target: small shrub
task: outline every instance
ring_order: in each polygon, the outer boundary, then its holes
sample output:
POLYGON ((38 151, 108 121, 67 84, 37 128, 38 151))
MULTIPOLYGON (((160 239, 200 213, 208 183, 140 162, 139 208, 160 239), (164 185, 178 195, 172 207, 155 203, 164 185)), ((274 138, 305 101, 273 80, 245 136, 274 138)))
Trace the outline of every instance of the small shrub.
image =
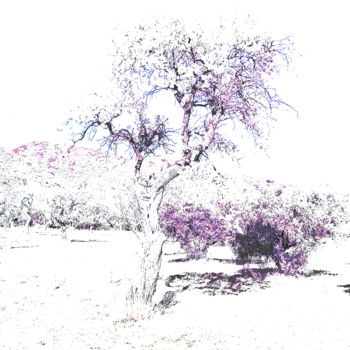
POLYGON ((162 225, 165 235, 169 238, 171 238, 180 243, 181 247, 185 250, 188 258, 194 259, 198 259, 205 256, 210 246, 215 245, 224 245, 228 237, 232 236, 232 233, 228 231, 224 221, 214 216, 214 215, 211 211, 200 206, 195 206, 190 203, 186 203, 182 208, 178 209, 171 205, 165 205, 160 215, 162 225))

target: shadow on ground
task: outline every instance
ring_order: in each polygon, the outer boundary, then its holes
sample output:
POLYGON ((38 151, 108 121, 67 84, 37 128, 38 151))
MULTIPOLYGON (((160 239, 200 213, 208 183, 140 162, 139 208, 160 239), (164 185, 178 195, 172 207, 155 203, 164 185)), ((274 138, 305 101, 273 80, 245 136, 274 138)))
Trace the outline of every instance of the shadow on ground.
POLYGON ((97 240, 93 239, 85 240, 75 239, 70 240, 71 243, 95 243, 93 242, 98 243, 104 243, 108 241, 106 240, 97 240))
POLYGON ((333 273, 326 270, 320 270, 312 269, 314 270, 310 270, 303 273, 302 274, 303 277, 322 276, 321 275, 338 276, 338 274, 337 273, 333 273))
POLYGON ((338 285, 338 287, 344 288, 344 292, 347 293, 349 293, 350 295, 350 284, 346 284, 344 285, 338 285))
MULTIPOLYGON (((249 260, 243 259, 236 258, 238 259, 230 259, 212 258, 206 258, 207 261, 215 261, 226 264, 246 265, 251 264, 261 264, 266 263, 266 261, 259 259, 253 259, 249 260)), ((180 263, 193 261, 193 258, 189 258, 185 257, 187 258, 180 258, 172 259, 167 262, 171 263, 180 263)))
MULTIPOLYGON (((166 292, 159 306, 166 308, 177 304, 176 298, 176 294, 188 290, 199 290, 208 295, 236 295, 251 290, 253 286, 263 289, 270 287, 270 282, 266 280, 267 276, 278 273, 277 269, 264 267, 265 268, 243 268, 232 275, 222 273, 210 272, 206 273, 188 272, 171 275, 167 278, 165 283, 167 287, 173 290, 166 292)), ((331 276, 336 276, 339 274, 323 270, 318 270, 314 269, 305 272, 300 275, 294 277, 308 277, 328 275, 331 276)), ((241 265, 245 265, 253 263, 262 263, 262 261, 249 261, 241 259, 209 259, 224 263, 241 265)), ((190 259, 174 259, 169 262, 186 262, 190 259)), ((344 291, 350 294, 350 285, 343 285, 341 287, 348 288, 344 291)))
POLYGON ((211 295, 222 295, 233 294, 237 295, 242 292, 247 291, 254 285, 259 285, 260 288, 265 288, 269 286, 269 283, 265 280, 268 274, 272 274, 275 270, 271 268, 252 268, 250 269, 241 269, 236 274, 230 275, 223 273, 203 273, 189 272, 182 274, 178 274, 169 276, 166 281, 166 286, 174 289, 175 288, 178 293, 185 290, 201 290, 203 293, 211 295))

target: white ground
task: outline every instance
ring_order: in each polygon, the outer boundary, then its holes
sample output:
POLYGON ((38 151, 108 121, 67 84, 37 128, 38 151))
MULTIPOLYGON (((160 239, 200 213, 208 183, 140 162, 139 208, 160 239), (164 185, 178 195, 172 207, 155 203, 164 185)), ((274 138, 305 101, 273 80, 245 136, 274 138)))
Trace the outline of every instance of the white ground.
MULTIPOLYGON (((321 274, 310 277, 292 278, 274 274, 267 277, 268 288, 261 288, 256 284, 248 287, 248 291, 235 295, 209 295, 198 289, 194 289, 195 282, 178 282, 189 288, 176 294, 177 304, 171 307, 163 314, 158 313, 153 318, 132 322, 122 322, 124 291, 136 265, 134 238, 127 232, 101 233, 94 236, 84 233, 73 233, 70 239, 83 240, 94 239, 98 242, 63 242, 56 232, 44 234, 0 231, 0 349, 104 349, 162 349, 166 350, 199 349, 207 350, 258 349, 294 349, 337 350, 350 349, 350 295, 337 285, 350 284, 350 239, 336 243, 331 241, 323 245, 310 258, 309 269, 325 270, 332 274, 321 274)), ((189 272, 207 273, 222 272, 228 275, 234 275, 242 266, 212 259, 190 262, 168 262, 174 259, 181 258, 181 254, 170 254, 173 247, 167 246, 158 295, 158 299, 168 290, 180 290, 182 285, 171 288, 164 287, 167 276, 189 272)), ((215 249, 209 256, 225 259, 231 258, 225 249, 215 249)))

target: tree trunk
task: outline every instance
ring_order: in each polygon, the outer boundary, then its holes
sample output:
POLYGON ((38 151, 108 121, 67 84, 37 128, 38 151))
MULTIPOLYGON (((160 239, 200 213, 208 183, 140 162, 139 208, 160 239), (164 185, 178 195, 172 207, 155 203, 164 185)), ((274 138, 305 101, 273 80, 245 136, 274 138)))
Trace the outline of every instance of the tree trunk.
POLYGON ((151 237, 147 238, 141 243, 142 249, 140 259, 139 270, 133 281, 127 298, 129 303, 133 305, 145 305, 152 306, 153 298, 156 291, 162 259, 162 250, 165 239, 159 236, 157 237, 151 237))
POLYGON ((27 233, 29 233, 31 218, 31 217, 28 213, 27 215, 27 219, 25 225, 25 229, 27 233))
POLYGON ((50 224, 52 223, 50 219, 45 219, 44 222, 44 231, 46 232, 50 224))
POLYGON ((127 297, 128 303, 132 305, 147 306, 152 306, 153 298, 156 291, 162 259, 163 247, 166 238, 161 231, 159 223, 158 209, 162 199, 162 194, 158 193, 151 195, 149 189, 143 189, 138 194, 139 203, 141 211, 142 232, 135 232, 139 240, 141 247, 140 259, 138 272, 133 281, 127 297))

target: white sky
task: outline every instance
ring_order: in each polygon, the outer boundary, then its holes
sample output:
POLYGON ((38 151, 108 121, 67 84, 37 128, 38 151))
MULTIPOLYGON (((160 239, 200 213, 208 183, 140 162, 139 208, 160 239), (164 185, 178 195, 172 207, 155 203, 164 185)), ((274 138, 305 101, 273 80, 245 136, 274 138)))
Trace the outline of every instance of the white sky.
POLYGON ((269 158, 259 152, 243 148, 245 157, 241 162, 242 169, 250 174, 287 181, 307 184, 326 182, 349 191, 348 180, 350 176, 348 161, 350 148, 348 94, 350 52, 348 34, 350 30, 347 20, 347 1, 291 1, 271 0, 244 1, 245 6, 239 5, 242 1, 227 0, 203 1, 198 0, 158 1, 114 1, 34 0, 28 1, 4 0, 0 6, 0 146, 12 148, 34 140, 58 142, 65 134, 57 135, 56 130, 60 123, 66 119, 70 110, 86 99, 89 93, 101 86, 110 72, 109 67, 114 24, 121 21, 134 22, 142 15, 151 16, 174 14, 190 19, 195 16, 202 18, 208 23, 222 15, 228 16, 238 8, 242 18, 248 13, 257 18, 257 26, 268 27, 277 38, 293 34, 295 47, 303 57, 295 56, 294 71, 282 73, 275 84, 284 100, 298 109, 300 120, 292 113, 281 113, 271 132, 269 158))

